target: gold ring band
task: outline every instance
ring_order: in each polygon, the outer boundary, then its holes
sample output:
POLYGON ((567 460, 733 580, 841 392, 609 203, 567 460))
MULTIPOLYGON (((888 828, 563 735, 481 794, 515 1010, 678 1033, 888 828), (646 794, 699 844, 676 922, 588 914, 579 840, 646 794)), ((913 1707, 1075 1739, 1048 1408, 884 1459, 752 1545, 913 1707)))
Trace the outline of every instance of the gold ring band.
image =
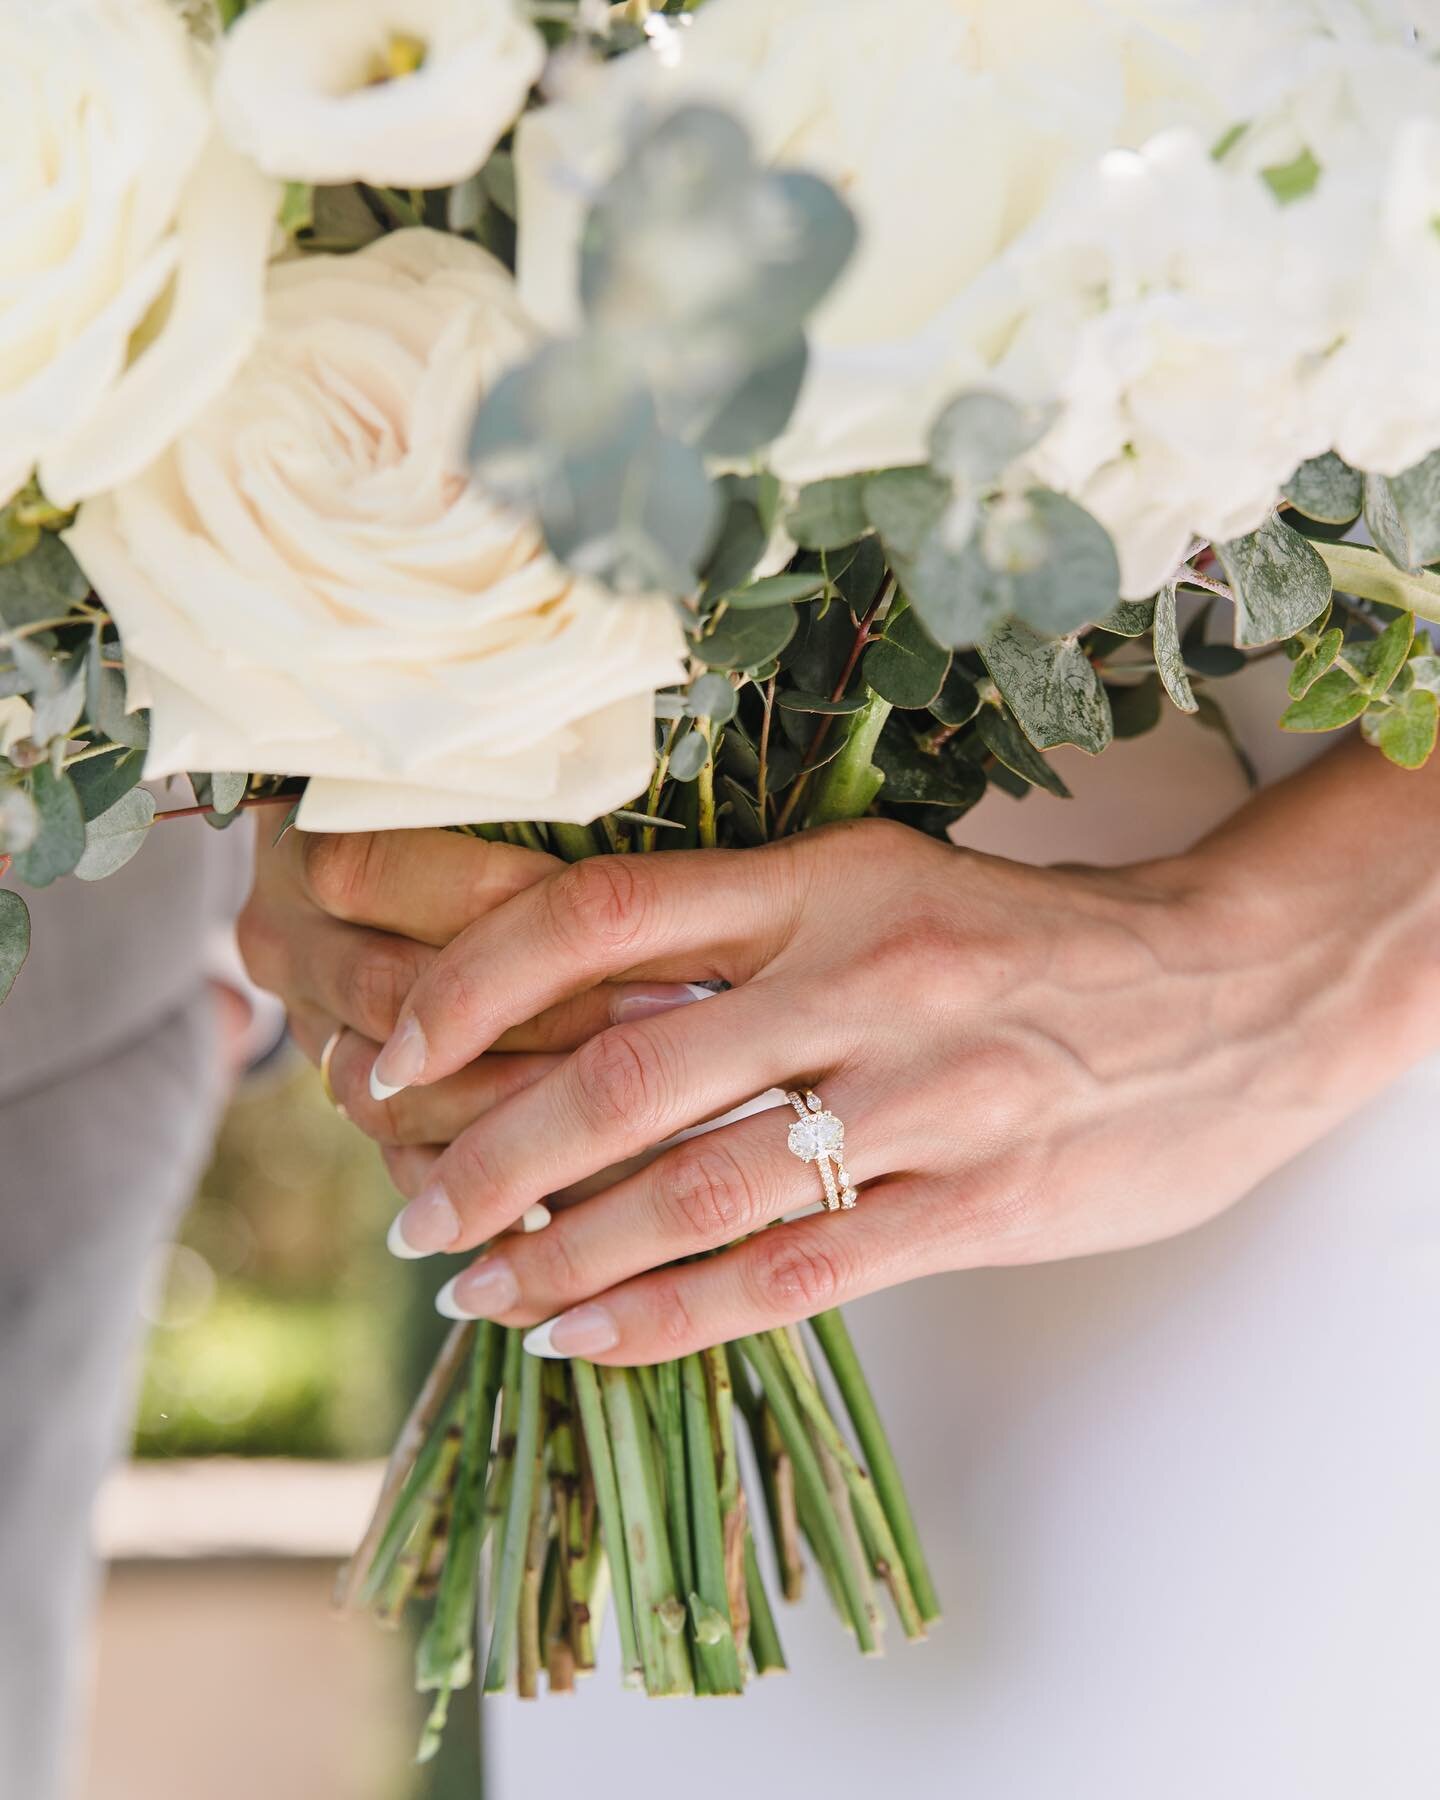
POLYGON ((839 1117, 826 1109, 817 1093, 807 1089, 802 1096, 798 1091, 786 1091, 786 1098, 798 1117, 788 1131, 788 1148, 801 1160, 815 1165, 821 1177, 826 1210, 831 1211, 854 1208, 858 1197, 856 1188, 844 1164, 844 1126, 839 1117))
POLYGON ((318 1066, 321 1085, 326 1098, 340 1117, 348 1122, 349 1115, 346 1109, 336 1096, 331 1079, 331 1065, 334 1053, 344 1033, 343 1027, 333 1032, 327 1040, 322 1050, 318 1066))

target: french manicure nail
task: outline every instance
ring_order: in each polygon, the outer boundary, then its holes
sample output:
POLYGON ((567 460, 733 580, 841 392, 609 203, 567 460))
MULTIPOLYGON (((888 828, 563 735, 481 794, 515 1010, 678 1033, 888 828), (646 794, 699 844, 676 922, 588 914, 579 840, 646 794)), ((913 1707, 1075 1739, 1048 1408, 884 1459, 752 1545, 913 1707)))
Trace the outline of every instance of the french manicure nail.
POLYGON ((435 1298, 435 1307, 442 1315, 453 1319, 492 1318, 513 1308, 519 1300, 518 1282, 508 1262, 500 1256, 491 1256, 482 1260, 445 1283, 435 1298))
POLYGON ((369 1079, 370 1092, 377 1101, 387 1100, 410 1085, 423 1073, 427 1055, 427 1047, 423 1031, 417 1019, 409 1015, 381 1049, 372 1066, 369 1079))
POLYGON ((550 1209, 542 1203, 535 1203, 524 1210, 519 1223, 521 1231, 528 1234, 540 1231, 550 1224, 552 1217, 550 1209))
POLYGON ((587 1357, 613 1349, 620 1340, 619 1326, 612 1312, 603 1305, 589 1303, 572 1309, 533 1328, 523 1340, 523 1347, 530 1354, 548 1358, 587 1357))
POLYGON ((614 1023, 626 1023, 650 1017, 696 1001, 713 997, 716 990, 704 984, 660 984, 640 990, 632 990, 616 997, 612 1007, 614 1023))
POLYGON ((431 1182, 403 1210, 393 1222, 387 1237, 387 1243, 393 1254, 409 1259, 423 1257, 449 1248, 461 1231, 461 1220, 440 1182, 431 1182))

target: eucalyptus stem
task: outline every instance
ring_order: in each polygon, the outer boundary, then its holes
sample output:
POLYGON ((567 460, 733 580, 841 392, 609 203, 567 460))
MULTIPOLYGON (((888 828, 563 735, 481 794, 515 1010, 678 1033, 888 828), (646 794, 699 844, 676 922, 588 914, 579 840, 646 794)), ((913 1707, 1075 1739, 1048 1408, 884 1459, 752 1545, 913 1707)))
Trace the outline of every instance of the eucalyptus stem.
POLYGON ((901 1556, 922 1619, 931 1624, 941 1619, 941 1608, 900 1472, 872 1393, 842 1314, 831 1310, 809 1321, 840 1393, 901 1556))
POLYGON ((773 1345, 762 1336, 743 1339, 743 1351, 756 1371, 794 1465, 797 1487, 804 1504, 804 1513, 817 1540, 817 1553, 831 1569, 843 1602, 842 1615, 847 1618, 864 1653, 875 1654, 878 1650, 862 1569, 857 1565, 844 1524, 838 1515, 819 1460, 773 1345))
POLYGON ((615 1466, 596 1367, 580 1359, 572 1359, 571 1370, 595 1492, 601 1537, 611 1573, 625 1685, 633 1685, 642 1669, 635 1624, 625 1527, 615 1466))
POLYGON ((697 820, 699 841, 702 847, 715 848, 718 842, 715 793, 714 746, 714 730, 712 721, 708 718, 696 719, 694 728, 703 738, 706 748, 706 756, 697 778, 698 815, 697 820))
POLYGON ((687 1585, 694 1631, 697 1686, 703 1670, 705 1691, 717 1694, 741 1693, 745 1683, 729 1596, 725 1539, 705 1364, 699 1355, 691 1352, 678 1365, 684 1417, 684 1459, 688 1465, 691 1517, 694 1535, 694 1579, 687 1585))
POLYGON ((652 1437, 636 1371, 602 1366, 599 1374, 623 1511, 635 1625, 648 1693, 655 1695, 689 1694, 695 1690, 684 1628, 687 1611, 677 1594, 652 1437))
MULTIPOLYGON (((495 1579, 495 1611, 484 1678, 484 1690, 489 1694, 505 1689, 515 1647, 520 1595, 530 1541, 533 1499, 538 1480, 540 1433, 542 1359, 521 1353, 520 1388, 514 1459, 495 1579)), ((506 1337, 518 1338, 519 1334, 511 1331, 506 1337)))

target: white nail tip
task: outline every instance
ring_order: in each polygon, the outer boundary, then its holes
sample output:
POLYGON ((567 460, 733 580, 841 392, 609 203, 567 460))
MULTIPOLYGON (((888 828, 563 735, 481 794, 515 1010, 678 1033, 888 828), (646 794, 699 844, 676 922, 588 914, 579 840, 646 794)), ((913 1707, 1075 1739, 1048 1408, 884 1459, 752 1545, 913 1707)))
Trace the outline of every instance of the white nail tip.
POLYGON ((403 1260, 416 1260, 421 1259, 430 1253, 414 1249, 404 1237, 402 1226, 403 1213, 399 1213, 392 1221, 387 1233, 386 1244, 391 1254, 403 1260))
POLYGON ((377 1102, 383 1102, 393 1097, 404 1089, 407 1084, 392 1086, 378 1079, 373 1065, 369 1077, 369 1089, 372 1096, 377 1102))
POLYGON ((538 1324, 527 1333, 523 1340, 523 1347, 526 1352, 534 1356, 555 1359, 563 1358, 563 1353, 556 1350, 552 1343, 552 1334, 556 1319, 551 1319, 538 1324))
POLYGON ((715 997, 720 990, 700 984, 685 984, 686 990, 694 1000, 701 1000, 715 997))
POLYGON ((455 1291, 459 1275, 448 1280, 436 1294, 434 1302, 435 1310, 443 1316, 458 1321, 468 1320, 473 1316, 462 1310, 455 1300, 455 1291))
POLYGON ((552 1217, 550 1209, 542 1203, 535 1203, 525 1209, 520 1221, 520 1230, 527 1234, 540 1231, 550 1224, 552 1217))

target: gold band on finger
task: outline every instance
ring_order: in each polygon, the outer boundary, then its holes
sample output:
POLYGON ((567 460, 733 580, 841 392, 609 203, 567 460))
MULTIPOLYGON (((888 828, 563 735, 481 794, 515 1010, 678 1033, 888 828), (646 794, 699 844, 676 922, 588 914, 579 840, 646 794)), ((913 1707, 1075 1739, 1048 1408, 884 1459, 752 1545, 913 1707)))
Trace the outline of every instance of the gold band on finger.
POLYGON ((349 1115, 346 1109, 336 1096, 331 1079, 331 1065, 334 1053, 344 1033, 344 1027, 333 1032, 327 1040, 322 1050, 318 1066, 321 1085, 326 1098, 340 1117, 348 1122, 349 1115))
POLYGON ((826 1109, 817 1093, 807 1089, 803 1096, 798 1091, 786 1091, 786 1098, 798 1117, 788 1131, 788 1146, 791 1152, 803 1161, 815 1164, 821 1177, 827 1212, 854 1208, 858 1197, 856 1188, 844 1164, 844 1126, 838 1116, 826 1109))

